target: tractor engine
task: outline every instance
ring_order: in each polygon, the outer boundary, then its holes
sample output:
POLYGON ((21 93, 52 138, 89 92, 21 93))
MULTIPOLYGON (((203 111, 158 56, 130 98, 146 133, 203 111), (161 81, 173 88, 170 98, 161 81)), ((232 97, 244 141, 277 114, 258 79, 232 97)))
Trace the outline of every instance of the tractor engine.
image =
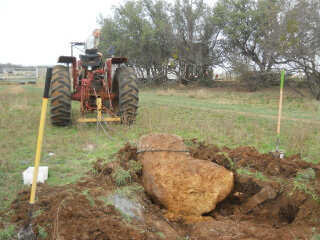
POLYGON ((90 87, 93 88, 96 92, 100 92, 99 91, 103 86, 104 74, 100 71, 96 71, 90 74, 87 74, 90 76, 87 78, 91 79, 90 83, 90 87))
MULTIPOLYGON (((50 119, 52 124, 56 126, 65 126, 71 124, 71 100, 80 101, 80 108, 81 116, 77 122, 118 121, 125 124, 132 124, 135 120, 137 113, 139 99, 138 94, 139 91, 137 78, 134 69, 125 65, 127 58, 123 57, 116 57, 108 58, 104 63, 95 48, 91 50, 86 50, 85 55, 80 55, 80 59, 78 62, 71 51, 71 56, 59 56, 58 61, 59 65, 54 66, 51 82, 50 91, 51 100, 50 119), (97 118, 83 118, 86 113, 97 113, 97 118), (106 118, 101 115, 107 113, 111 118, 106 118), (113 74, 113 67, 115 70, 113 74)), ((78 45, 85 45, 82 43, 72 43, 72 47, 78 45)))
POLYGON ((95 52, 90 54, 84 55, 80 55, 80 61, 78 62, 79 72, 79 79, 76 85, 76 90, 73 94, 72 99, 76 100, 81 102, 81 111, 82 115, 91 112, 97 111, 97 98, 101 98, 103 112, 104 111, 112 114, 109 109, 106 108, 103 103, 110 98, 110 94, 106 86, 104 64, 101 60, 100 56, 95 52))
POLYGON ((76 99, 75 98, 75 94, 73 98, 73 99, 78 100, 80 100, 81 104, 81 110, 82 114, 95 111, 97 107, 96 103, 96 99, 101 97, 104 96, 105 98, 105 91, 104 84, 105 86, 104 75, 104 71, 100 69, 97 69, 93 71, 88 71, 87 69, 83 69, 84 71, 84 78, 82 78, 79 82, 79 88, 80 98, 76 99))

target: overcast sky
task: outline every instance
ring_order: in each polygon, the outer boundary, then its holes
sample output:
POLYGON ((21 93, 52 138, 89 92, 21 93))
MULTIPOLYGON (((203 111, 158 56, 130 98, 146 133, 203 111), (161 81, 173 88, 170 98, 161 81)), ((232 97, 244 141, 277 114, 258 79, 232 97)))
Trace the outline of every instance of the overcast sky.
MULTIPOLYGON (((84 42, 91 33, 93 29, 100 27, 96 20, 100 12, 103 16, 112 15, 112 6, 124 1, 92 0, 87 1, 73 0, 57 0, 53 1, 45 0, 0 0, 0 63, 5 63, 20 64, 25 66, 34 65, 52 65, 56 64, 57 58, 62 55, 71 55, 70 42, 84 42)), ((205 0, 212 6, 215 0, 205 0)))

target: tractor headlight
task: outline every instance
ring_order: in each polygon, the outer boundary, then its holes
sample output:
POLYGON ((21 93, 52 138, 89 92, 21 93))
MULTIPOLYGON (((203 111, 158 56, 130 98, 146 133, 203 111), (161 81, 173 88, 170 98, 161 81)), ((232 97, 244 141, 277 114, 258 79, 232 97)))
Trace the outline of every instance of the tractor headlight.
POLYGON ((88 69, 90 72, 92 70, 92 66, 88 66, 87 70, 88 69))

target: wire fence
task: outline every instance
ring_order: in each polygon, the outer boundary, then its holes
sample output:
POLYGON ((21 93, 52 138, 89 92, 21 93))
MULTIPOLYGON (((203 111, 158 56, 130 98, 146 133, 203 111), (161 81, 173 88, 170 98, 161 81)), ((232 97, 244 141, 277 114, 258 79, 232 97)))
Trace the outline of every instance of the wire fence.
POLYGON ((28 82, 32 83, 36 82, 36 81, 38 77, 38 72, 37 67, 33 67, 31 68, 17 68, 2 70, 0 72, 0 81, 3 82, 28 82))

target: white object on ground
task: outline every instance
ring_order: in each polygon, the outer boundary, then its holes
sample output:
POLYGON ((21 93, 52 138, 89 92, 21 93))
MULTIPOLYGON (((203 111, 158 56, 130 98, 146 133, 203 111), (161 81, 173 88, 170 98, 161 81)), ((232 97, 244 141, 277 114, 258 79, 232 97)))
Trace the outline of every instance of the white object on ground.
MULTIPOLYGON (((29 185, 32 184, 33 179, 34 167, 30 167, 23 172, 23 177, 24 183, 25 185, 29 185)), ((38 175, 37 182, 39 182, 44 183, 48 178, 48 166, 40 166, 38 171, 38 175)))
POLYGON ((284 158, 285 154, 285 152, 284 151, 280 151, 280 155, 279 156, 280 158, 284 158))

